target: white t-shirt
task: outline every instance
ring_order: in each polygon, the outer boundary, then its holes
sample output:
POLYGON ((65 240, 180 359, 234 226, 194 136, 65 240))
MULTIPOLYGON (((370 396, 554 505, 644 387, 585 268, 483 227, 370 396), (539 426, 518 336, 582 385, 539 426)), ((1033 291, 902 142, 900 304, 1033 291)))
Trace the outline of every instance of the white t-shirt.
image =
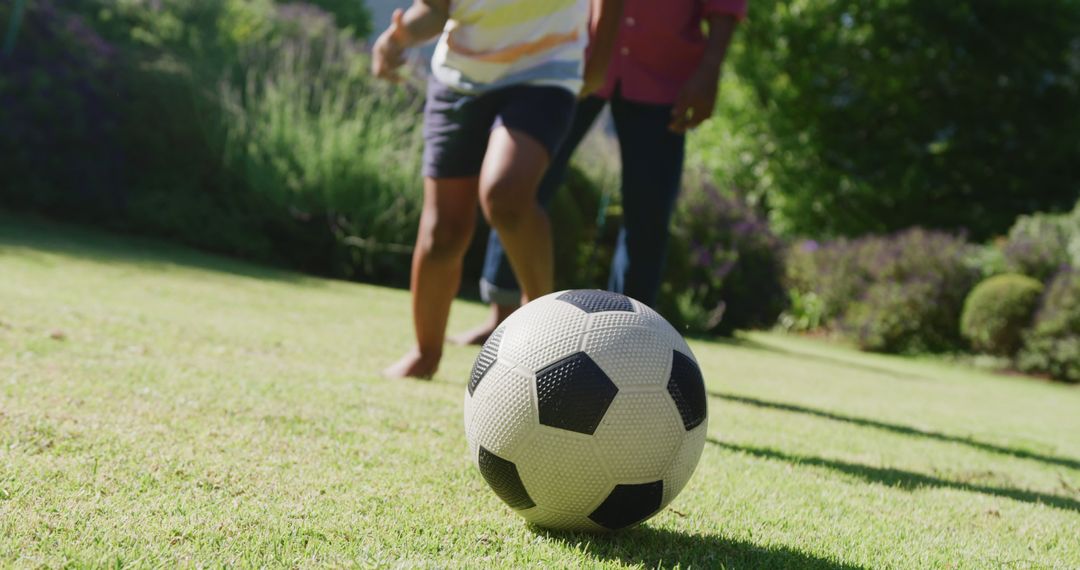
POLYGON ((585 50, 588 42, 589 0, 451 0, 449 19, 432 58, 432 71, 437 80, 454 89, 467 92, 479 92, 519 84, 550 85, 563 87, 576 94, 581 88, 585 50))

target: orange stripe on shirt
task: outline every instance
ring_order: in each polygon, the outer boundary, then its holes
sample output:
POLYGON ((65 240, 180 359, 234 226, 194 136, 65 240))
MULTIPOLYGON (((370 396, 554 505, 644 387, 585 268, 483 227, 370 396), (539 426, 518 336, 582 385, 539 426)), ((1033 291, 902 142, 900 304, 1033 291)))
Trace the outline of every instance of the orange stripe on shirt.
POLYGON ((579 38, 578 31, 574 30, 570 32, 561 34, 550 34, 534 41, 514 45, 498 50, 487 52, 474 51, 458 44, 454 39, 453 30, 447 35, 447 45, 449 49, 459 54, 481 61, 495 63, 513 63, 519 59, 549 50, 560 45, 575 42, 579 38))

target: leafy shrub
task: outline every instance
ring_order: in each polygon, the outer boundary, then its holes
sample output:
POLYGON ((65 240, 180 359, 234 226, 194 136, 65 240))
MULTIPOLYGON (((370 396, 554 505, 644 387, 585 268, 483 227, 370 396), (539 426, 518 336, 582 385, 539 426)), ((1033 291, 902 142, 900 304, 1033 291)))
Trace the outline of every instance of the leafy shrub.
POLYGON ((962 237, 917 228, 887 236, 868 236, 854 240, 842 239, 827 243, 805 242, 789 251, 787 269, 787 282, 791 298, 800 300, 806 314, 787 314, 783 320, 797 330, 818 325, 845 335, 865 350, 908 353, 949 350, 960 346, 959 320, 964 298, 978 277, 978 272, 970 263, 971 247, 962 237))
POLYGON ((968 259, 968 264, 977 271, 982 279, 986 279, 1009 272, 1009 265, 1004 252, 1004 244, 1006 240, 1000 238, 988 244, 973 244, 968 259))
POLYGON ((550 212, 554 242, 556 269, 556 287, 560 289, 581 288, 605 288, 608 280, 608 271, 617 241, 617 237, 621 219, 610 211, 600 212, 600 208, 604 206, 603 189, 575 163, 569 169, 564 186, 556 194, 550 206, 550 212), (599 222, 602 216, 605 220, 602 228, 599 222))
MULTIPOLYGON (((27 3, 21 31, 12 57, 0 57, 0 186, 0 202, 11 206, 62 210, 70 215, 98 218, 120 203, 118 170, 114 167, 123 155, 118 143, 119 99, 114 94, 121 88, 117 79, 117 48, 99 34, 78 14, 49 0, 27 3), (52 190, 58 187, 69 189, 62 196, 52 190)), ((0 30, 6 33, 13 2, 0 3, 0 30)))
POLYGON ((857 344, 865 350, 898 353, 913 353, 943 351, 957 348, 961 345, 958 325, 964 299, 977 280, 977 273, 967 262, 971 248, 963 238, 940 232, 912 229, 878 240, 863 252, 863 265, 871 284, 863 296, 850 306, 843 318, 843 327, 849 330, 857 344))
POLYGON ((1018 366, 1025 372, 1046 374, 1056 379, 1071 382, 1080 382, 1080 270, 1062 270, 1051 282, 1047 289, 1032 327, 1024 336, 1024 346, 1018 357, 1018 366))
POLYGON ((356 35, 364 31, 366 12, 361 3, 326 0, 317 3, 334 9, 334 16, 308 2, 280 3, 269 0, 98 0, 63 5, 46 1, 29 3, 28 18, 13 62, 0 61, 16 73, 0 73, 0 151, 5 173, 16 173, 3 201, 66 216, 83 215, 113 226, 172 238, 207 249, 282 264, 317 273, 394 282, 403 282, 419 209, 419 98, 415 91, 383 87, 367 75, 369 60, 356 35), (110 205, 109 216, 100 216, 101 204, 110 205))
MULTIPOLYGON (((306 3, 316 6, 328 13, 333 14, 336 26, 345 29, 344 31, 357 38, 365 38, 371 33, 373 24, 371 14, 364 1, 354 0, 307 0, 306 3)), ((295 0, 274 0, 279 4, 294 7, 302 7, 305 5, 295 0)))
POLYGON ((326 232, 335 236, 349 256, 332 272, 349 276, 393 276, 397 281, 407 277, 407 265, 399 255, 410 248, 418 219, 421 199, 419 98, 409 92, 378 84, 367 75, 366 49, 345 32, 338 32, 329 16, 317 8, 292 6, 286 17, 292 28, 273 44, 245 50, 240 57, 246 76, 240 85, 223 79, 219 88, 225 112, 225 164, 275 208, 303 218, 324 220, 326 232))
POLYGON ((883 282, 872 285, 858 301, 854 302, 844 316, 844 327, 846 331, 861 349, 880 352, 914 354, 936 351, 949 348, 956 343, 950 342, 951 331, 942 326, 943 316, 932 300, 939 287, 931 281, 901 282, 883 282))
POLYGON ((783 271, 783 244, 760 215, 744 201, 735 196, 723 194, 713 187, 703 186, 687 193, 677 208, 673 225, 673 239, 667 277, 661 293, 661 309, 677 327, 700 332, 729 335, 737 330, 772 326, 785 306, 786 297, 782 283, 783 271))
POLYGON ((870 284, 870 276, 861 262, 861 252, 876 243, 870 238, 855 241, 842 238, 824 244, 813 240, 806 240, 789 249, 786 256, 786 279, 793 310, 801 310, 805 305, 813 312, 808 315, 789 312, 784 321, 790 323, 792 329, 800 331, 813 330, 819 327, 834 327, 853 300, 862 295, 870 284))
POLYGON ((788 309, 782 313, 779 319, 779 325, 784 330, 792 332, 810 332, 824 329, 827 323, 825 307, 821 298, 813 292, 804 292, 797 289, 790 289, 788 293, 789 303, 788 309))
POLYGON ((987 279, 975 287, 966 299, 961 320, 961 332, 976 350, 1000 356, 1014 356, 1021 346, 1021 333, 1031 322, 1043 291, 1043 286, 1039 281, 1023 275, 1007 274, 987 279))
POLYGON ((1005 259, 1010 270, 1030 276, 1045 282, 1064 267, 1072 262, 1070 258, 1070 246, 1073 241, 1080 241, 1080 217, 1065 215, 1037 214, 1029 216, 1021 216, 1011 228, 1004 250, 1005 259))

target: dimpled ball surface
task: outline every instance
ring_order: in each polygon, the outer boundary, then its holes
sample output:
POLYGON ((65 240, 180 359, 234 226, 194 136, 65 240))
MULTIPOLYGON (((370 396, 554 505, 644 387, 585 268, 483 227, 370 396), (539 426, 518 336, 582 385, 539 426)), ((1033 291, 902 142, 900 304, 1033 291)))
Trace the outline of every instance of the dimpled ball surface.
POLYGON ((655 311, 628 297, 604 291, 580 290, 559 292, 540 298, 517 311, 492 334, 476 359, 465 395, 465 429, 471 456, 491 489, 522 517, 539 526, 563 530, 608 531, 634 526, 654 515, 675 498, 689 480, 701 456, 707 429, 706 391, 698 364, 682 336, 655 311))

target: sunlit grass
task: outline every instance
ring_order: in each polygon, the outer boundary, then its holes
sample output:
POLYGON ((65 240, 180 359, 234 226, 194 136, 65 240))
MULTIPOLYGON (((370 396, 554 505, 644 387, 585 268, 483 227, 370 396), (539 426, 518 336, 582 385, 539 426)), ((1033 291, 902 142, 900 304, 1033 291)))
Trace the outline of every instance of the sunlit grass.
MULTIPOLYGON (((1065 568, 1080 566, 1080 389, 1020 378, 1001 377, 938 363, 866 355, 795 339, 757 333, 728 343, 693 343, 712 393, 710 437, 697 473, 680 498, 643 528, 608 537, 553 534, 529 528, 492 494, 466 459, 461 413, 462 391, 475 351, 451 347, 434 383, 384 381, 376 373, 409 346, 408 304, 405 292, 310 278, 204 255, 166 245, 0 215, 0 565, 265 566, 578 567, 1065 568)), ((451 328, 459 330, 483 317, 483 306, 457 304, 451 328)))

